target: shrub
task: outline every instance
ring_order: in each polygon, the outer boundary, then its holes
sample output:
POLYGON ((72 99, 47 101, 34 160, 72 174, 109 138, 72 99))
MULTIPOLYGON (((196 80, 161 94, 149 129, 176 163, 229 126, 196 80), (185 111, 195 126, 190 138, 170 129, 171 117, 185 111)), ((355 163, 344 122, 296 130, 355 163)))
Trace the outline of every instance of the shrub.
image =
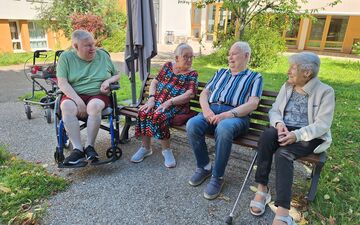
MULTIPOLYGON (((272 66, 279 58, 279 53, 284 52, 286 48, 285 40, 281 37, 281 33, 279 31, 283 30, 292 22, 286 21, 283 17, 275 15, 266 14, 262 15, 259 15, 248 25, 243 37, 242 40, 248 42, 252 50, 251 59, 249 65, 252 67, 258 67, 267 68, 272 66)), ((235 38, 235 26, 230 25, 226 32, 217 32, 218 41, 214 42, 214 46, 218 46, 219 50, 212 57, 215 63, 220 64, 227 64, 227 57, 226 57, 231 46, 235 42, 239 40, 235 38)))
POLYGON ((125 45, 126 32, 123 30, 119 29, 115 31, 110 36, 101 42, 103 48, 110 52, 119 52, 124 51, 125 45))
POLYGON ((353 46, 353 53, 358 54, 356 55, 360 55, 360 41, 358 42, 356 42, 353 46))
POLYGON ((250 64, 253 67, 257 67, 268 68, 272 66, 277 61, 279 57, 279 53, 284 52, 286 49, 285 40, 281 37, 277 31, 262 26, 254 29, 247 30, 243 38, 250 44, 252 50, 252 54, 250 64))

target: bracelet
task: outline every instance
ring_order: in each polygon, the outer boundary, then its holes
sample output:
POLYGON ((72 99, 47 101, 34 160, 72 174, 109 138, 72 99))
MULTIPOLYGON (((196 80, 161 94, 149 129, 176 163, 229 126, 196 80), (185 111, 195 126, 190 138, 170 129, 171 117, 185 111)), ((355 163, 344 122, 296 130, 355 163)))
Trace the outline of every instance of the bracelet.
POLYGON ((230 111, 234 117, 234 118, 237 117, 238 113, 236 109, 234 108, 230 110, 230 111))
POLYGON ((171 101, 171 105, 174 106, 174 101, 172 97, 170 100, 171 101))
POLYGON ((155 97, 156 96, 152 94, 148 96, 148 99, 153 98, 151 97, 155 97))

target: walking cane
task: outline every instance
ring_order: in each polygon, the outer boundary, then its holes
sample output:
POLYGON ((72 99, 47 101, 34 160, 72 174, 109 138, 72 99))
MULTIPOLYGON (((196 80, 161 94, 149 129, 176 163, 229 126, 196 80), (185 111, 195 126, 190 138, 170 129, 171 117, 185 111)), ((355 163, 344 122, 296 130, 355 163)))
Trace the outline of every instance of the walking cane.
POLYGON ((234 216, 234 212, 239 200, 242 193, 245 185, 250 175, 254 165, 257 158, 257 151, 256 151, 250 166, 247 172, 246 176, 239 193, 232 209, 232 210, 229 215, 226 219, 226 223, 228 224, 232 224, 233 216, 234 216))

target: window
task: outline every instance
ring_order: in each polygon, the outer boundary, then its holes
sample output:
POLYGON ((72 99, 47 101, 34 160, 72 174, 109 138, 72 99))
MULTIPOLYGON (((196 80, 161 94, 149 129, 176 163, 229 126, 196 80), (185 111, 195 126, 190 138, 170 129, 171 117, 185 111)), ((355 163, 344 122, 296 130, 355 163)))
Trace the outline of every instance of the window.
POLYGON ((332 17, 330 23, 325 45, 325 49, 332 50, 341 50, 343 43, 343 41, 345 34, 348 22, 348 17, 332 17))
POLYGON ((11 35, 12 42, 12 46, 14 51, 20 50, 22 49, 20 35, 18 23, 15 21, 10 21, 9 23, 11 35))
POLYGON ((324 30, 325 23, 326 21, 326 17, 317 17, 315 22, 312 23, 310 33, 309 39, 307 40, 306 45, 307 48, 313 48, 317 49, 320 48, 322 37, 324 30))
POLYGON ((40 27, 37 23, 32 21, 28 23, 29 31, 30 42, 30 46, 33 50, 38 49, 46 49, 48 48, 47 37, 44 29, 40 27))

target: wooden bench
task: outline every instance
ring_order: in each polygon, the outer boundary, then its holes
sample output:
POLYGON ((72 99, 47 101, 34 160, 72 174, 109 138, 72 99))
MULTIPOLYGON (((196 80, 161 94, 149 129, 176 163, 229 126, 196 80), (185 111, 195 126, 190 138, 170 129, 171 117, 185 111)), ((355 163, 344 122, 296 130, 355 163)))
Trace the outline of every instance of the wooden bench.
MULTIPOLYGON (((258 108, 251 115, 250 128, 247 134, 234 140, 232 143, 256 149, 260 135, 269 125, 269 120, 268 113, 278 93, 277 92, 264 90, 258 108)), ((136 124, 136 119, 138 116, 138 110, 140 106, 146 103, 149 91, 150 84, 154 76, 149 74, 141 89, 141 94, 139 103, 135 106, 131 107, 121 106, 119 109, 121 115, 125 116, 125 123, 119 139, 125 142, 129 137, 128 133, 131 126, 136 124)), ((312 165, 311 184, 310 188, 306 197, 308 201, 313 201, 315 197, 316 192, 321 170, 326 160, 326 152, 319 154, 314 154, 298 159, 301 162, 312 165)), ((201 92, 207 83, 199 82, 197 93, 193 100, 190 103, 191 110, 198 112, 202 111, 199 101, 199 97, 201 92)), ((183 126, 173 126, 172 128, 186 132, 186 128, 184 124, 183 126)), ((214 138, 212 134, 207 137, 214 138)))

